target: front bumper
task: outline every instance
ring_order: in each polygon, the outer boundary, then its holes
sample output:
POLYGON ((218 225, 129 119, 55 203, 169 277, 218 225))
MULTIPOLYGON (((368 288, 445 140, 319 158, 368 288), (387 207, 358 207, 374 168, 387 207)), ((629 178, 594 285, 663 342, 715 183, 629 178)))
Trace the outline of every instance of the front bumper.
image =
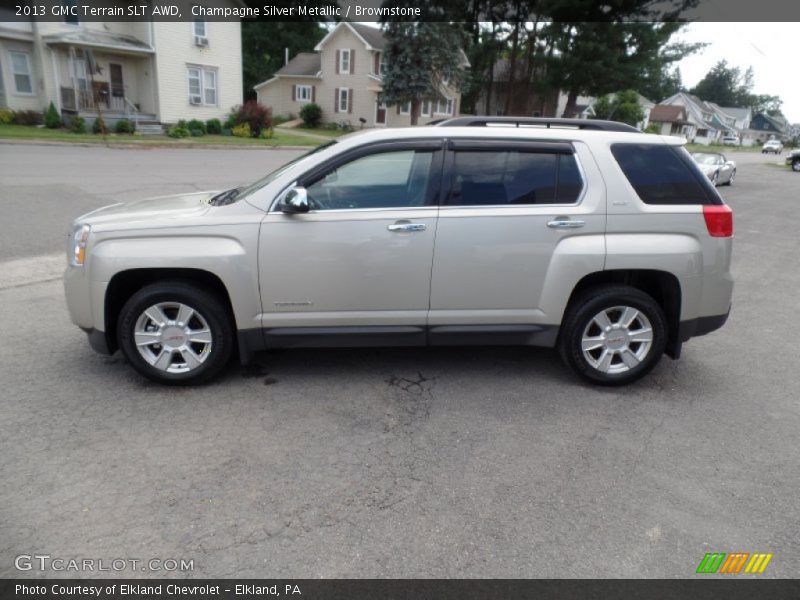
POLYGON ((794 161, 799 160, 800 160, 800 155, 788 155, 785 160, 785 164, 790 165, 792 165, 794 161))

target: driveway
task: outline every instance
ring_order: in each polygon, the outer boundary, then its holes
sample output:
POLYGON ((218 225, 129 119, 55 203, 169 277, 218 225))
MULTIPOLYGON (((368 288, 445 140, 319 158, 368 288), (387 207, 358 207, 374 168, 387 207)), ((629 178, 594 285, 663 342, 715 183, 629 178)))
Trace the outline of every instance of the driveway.
MULTIPOLYGON (((120 357, 96 356, 66 315, 60 281, 39 281, 29 274, 0 289, 5 343, 0 346, 0 577, 24 576, 12 564, 19 554, 45 553, 62 558, 193 559, 193 570, 166 575, 207 577, 691 577, 706 551, 773 552, 765 577, 795 577, 800 567, 800 445, 800 378, 797 374, 797 299, 800 295, 800 272, 797 268, 798 174, 767 164, 776 158, 736 154, 739 171, 734 187, 720 189, 737 214, 734 271, 737 282, 732 316, 723 330, 686 344, 681 361, 664 360, 647 379, 624 389, 599 389, 578 383, 551 351, 521 348, 302 350, 265 353, 249 369, 231 365, 220 380, 203 388, 167 389, 138 378, 120 357)), ((62 250, 66 219, 113 199, 234 185, 268 171, 295 154, 271 151, 131 150, 1 146, 0 201, 5 213, 1 268, 62 250)), ((125 570, 121 576, 146 576, 154 573, 125 570)))

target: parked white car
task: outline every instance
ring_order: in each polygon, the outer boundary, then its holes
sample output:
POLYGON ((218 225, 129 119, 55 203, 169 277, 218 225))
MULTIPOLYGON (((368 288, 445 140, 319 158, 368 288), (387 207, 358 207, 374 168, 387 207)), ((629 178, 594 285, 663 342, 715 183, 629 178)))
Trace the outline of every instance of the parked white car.
POLYGON ((736 146, 740 145, 740 140, 738 136, 734 135, 727 135, 722 138, 723 145, 728 146, 736 146))
POLYGON ((698 165, 700 169, 709 179, 714 186, 723 185, 732 185, 736 175, 736 166, 735 162, 727 159, 723 154, 717 153, 693 153, 692 157, 698 165))
POLYGON ((768 140, 762 147, 762 153, 772 153, 779 154, 783 152, 784 147, 782 142, 778 140, 768 140))

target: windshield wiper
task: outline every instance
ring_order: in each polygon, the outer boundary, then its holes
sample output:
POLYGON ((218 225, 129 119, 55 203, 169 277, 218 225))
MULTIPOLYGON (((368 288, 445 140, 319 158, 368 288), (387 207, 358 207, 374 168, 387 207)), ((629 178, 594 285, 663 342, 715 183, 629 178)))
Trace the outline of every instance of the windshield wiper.
POLYGON ((234 202, 240 192, 240 188, 233 188, 226 191, 224 191, 216 195, 209 200, 209 204, 215 206, 222 206, 230 204, 234 202))

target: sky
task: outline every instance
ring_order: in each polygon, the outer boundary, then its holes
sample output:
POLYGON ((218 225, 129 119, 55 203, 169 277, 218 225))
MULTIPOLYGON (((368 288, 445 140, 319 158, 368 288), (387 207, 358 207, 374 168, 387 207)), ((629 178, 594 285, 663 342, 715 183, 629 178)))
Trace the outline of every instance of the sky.
POLYGON ((680 68, 684 86, 691 89, 720 60, 725 59, 731 65, 740 67, 743 71, 750 66, 754 68, 755 80, 754 93, 778 95, 783 101, 782 111, 790 123, 800 123, 800 75, 797 68, 797 61, 800 54, 800 23, 791 22, 781 23, 761 23, 732 22, 728 23, 691 23, 679 34, 674 37, 674 41, 701 42, 710 43, 707 47, 677 63, 680 68))

